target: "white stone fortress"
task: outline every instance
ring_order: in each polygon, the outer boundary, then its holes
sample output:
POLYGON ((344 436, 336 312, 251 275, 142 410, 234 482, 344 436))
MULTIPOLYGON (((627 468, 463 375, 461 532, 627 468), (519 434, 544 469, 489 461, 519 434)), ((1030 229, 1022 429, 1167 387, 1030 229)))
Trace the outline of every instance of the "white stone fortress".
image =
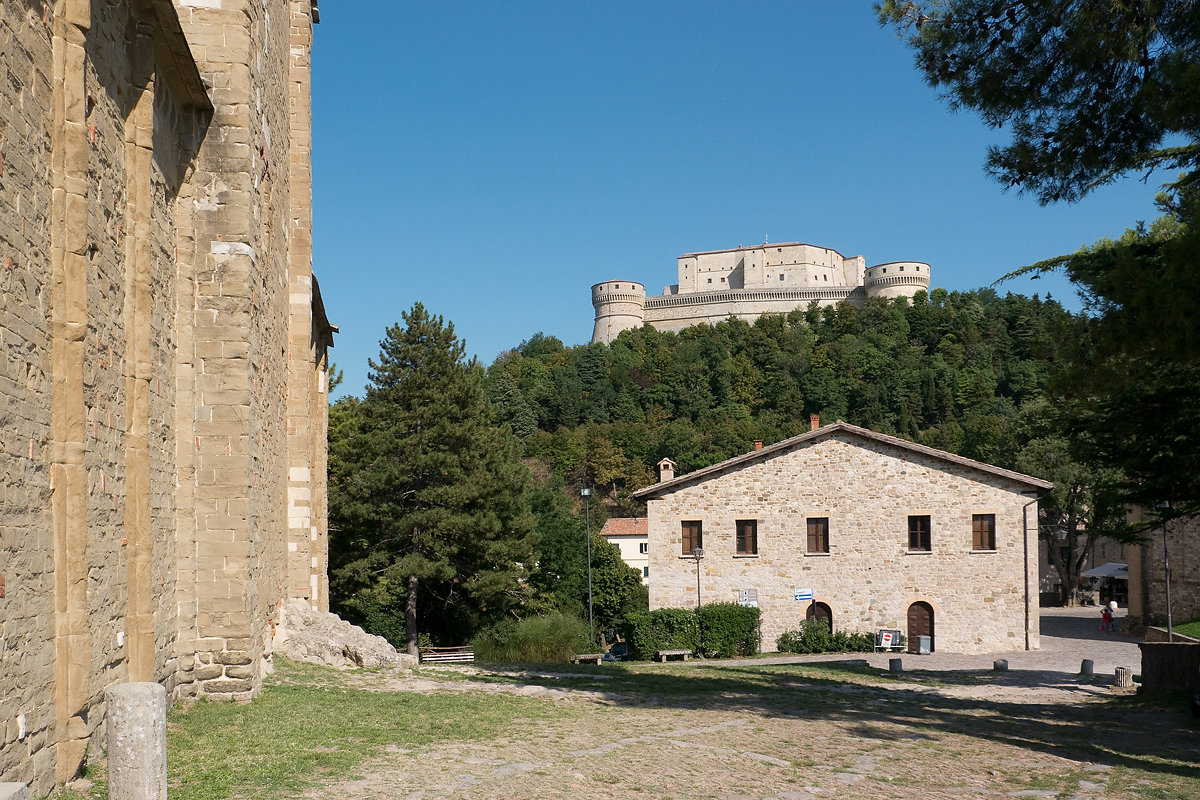
POLYGON ((644 284, 625 280, 609 280, 592 286, 592 302, 596 312, 592 342, 611 343, 621 331, 648 324, 659 330, 676 331, 698 324, 714 324, 733 316, 750 322, 766 313, 785 313, 808 306, 812 300, 825 307, 847 300, 858 305, 871 297, 889 298, 911 297, 919 290, 930 289, 930 266, 924 262, 900 261, 866 267, 863 256, 845 257, 833 249, 792 242, 686 254, 678 258, 678 284, 665 287, 662 296, 646 297, 644 284))

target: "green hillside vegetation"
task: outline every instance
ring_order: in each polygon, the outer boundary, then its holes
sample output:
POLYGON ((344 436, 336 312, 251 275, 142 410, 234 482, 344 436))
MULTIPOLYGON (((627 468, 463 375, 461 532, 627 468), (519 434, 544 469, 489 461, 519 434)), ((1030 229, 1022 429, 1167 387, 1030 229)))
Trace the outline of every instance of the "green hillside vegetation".
POLYGON ((576 488, 590 482, 613 515, 640 515, 642 510, 629 493, 655 481, 654 464, 665 456, 677 461, 679 473, 692 471, 749 450, 757 438, 769 444, 808 430, 810 413, 826 423, 841 420, 1005 467, 1016 468, 1021 450, 1048 414, 1043 397, 1062 343, 1070 339, 1081 322, 1054 301, 984 291, 918 293, 913 303, 872 300, 861 308, 848 304, 762 317, 752 324, 735 319, 667 334, 648 327, 623 333, 615 342, 566 348, 559 340, 539 334, 499 357, 488 369, 487 390, 498 416, 525 444, 526 457, 576 488))

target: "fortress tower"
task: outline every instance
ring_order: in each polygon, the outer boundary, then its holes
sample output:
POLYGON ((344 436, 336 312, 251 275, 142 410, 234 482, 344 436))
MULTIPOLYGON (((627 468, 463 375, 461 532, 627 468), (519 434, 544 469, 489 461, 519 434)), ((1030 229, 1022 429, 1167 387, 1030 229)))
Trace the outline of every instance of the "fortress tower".
POLYGON ((595 319, 592 342, 611 342, 624 330, 641 327, 645 320, 644 308, 646 297, 644 285, 631 281, 614 280, 595 284, 592 288, 592 301, 595 311, 595 319))
POLYGON ((930 265, 914 261, 890 262, 867 268, 863 256, 844 256, 832 249, 796 242, 790 242, 684 254, 677 259, 678 283, 665 287, 661 296, 646 297, 643 284, 625 280, 608 280, 592 286, 592 302, 596 312, 592 342, 611 342, 624 330, 648 324, 660 330, 675 331, 698 324, 714 324, 733 316, 750 322, 767 313, 784 313, 807 307, 812 301, 824 306, 846 301, 861 305, 868 298, 910 298, 919 290, 928 290, 930 283, 930 265))
POLYGON ((864 286, 868 297, 878 297, 888 299, 903 297, 911 298, 918 290, 928 290, 930 285, 929 272, 929 265, 922 262, 900 261, 873 266, 867 269, 864 286))

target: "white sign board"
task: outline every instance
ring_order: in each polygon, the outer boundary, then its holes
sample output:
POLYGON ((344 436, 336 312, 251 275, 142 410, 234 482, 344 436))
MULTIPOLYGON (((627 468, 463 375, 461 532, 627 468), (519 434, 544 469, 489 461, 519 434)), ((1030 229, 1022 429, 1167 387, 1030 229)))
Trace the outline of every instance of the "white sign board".
POLYGON ((798 602, 801 601, 813 601, 813 588, 796 588, 794 591, 794 600, 798 602))

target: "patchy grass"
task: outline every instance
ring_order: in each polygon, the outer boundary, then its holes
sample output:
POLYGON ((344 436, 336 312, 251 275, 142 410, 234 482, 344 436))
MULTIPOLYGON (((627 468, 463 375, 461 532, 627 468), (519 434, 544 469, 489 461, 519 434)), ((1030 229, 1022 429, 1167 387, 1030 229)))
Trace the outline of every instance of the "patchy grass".
POLYGON ((369 691, 345 685, 352 674, 280 661, 278 672, 253 703, 199 702, 186 709, 172 711, 168 719, 169 793, 173 800, 216 800, 242 794, 265 800, 295 796, 315 781, 335 776, 350 777, 364 760, 393 750, 439 742, 497 738, 511 729, 514 718, 535 719, 563 712, 544 703, 510 695, 487 696, 442 693, 426 694, 369 691))
POLYGON ((1200 620, 1195 620, 1179 625, 1173 625, 1172 630, 1177 633, 1187 636, 1200 639, 1200 620))

